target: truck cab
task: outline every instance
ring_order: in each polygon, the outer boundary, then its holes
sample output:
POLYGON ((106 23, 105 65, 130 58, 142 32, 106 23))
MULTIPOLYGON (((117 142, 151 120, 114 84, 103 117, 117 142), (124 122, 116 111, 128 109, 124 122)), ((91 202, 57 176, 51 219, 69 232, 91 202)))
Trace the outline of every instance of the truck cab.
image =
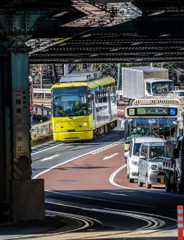
POLYGON ((165 142, 164 147, 163 165, 163 169, 165 172, 165 188, 167 192, 171 192, 171 191, 180 193, 184 193, 184 136, 180 136, 177 141, 171 141, 165 142))
POLYGON ((149 79, 145 79, 145 96, 166 96, 170 91, 174 90, 174 82, 172 80, 166 79, 155 78, 151 78, 149 79))

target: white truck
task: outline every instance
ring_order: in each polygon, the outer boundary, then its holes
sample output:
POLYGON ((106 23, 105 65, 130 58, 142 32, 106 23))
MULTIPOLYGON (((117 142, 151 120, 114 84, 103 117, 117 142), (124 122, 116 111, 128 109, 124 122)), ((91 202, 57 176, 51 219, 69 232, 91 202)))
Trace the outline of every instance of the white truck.
POLYGON ((122 96, 124 100, 128 100, 129 101, 129 105, 132 105, 132 102, 136 99, 149 96, 162 96, 166 95, 172 90, 174 90, 174 84, 173 80, 169 80, 168 77, 168 69, 160 68, 146 66, 142 66, 140 67, 123 67, 122 70, 122 96))

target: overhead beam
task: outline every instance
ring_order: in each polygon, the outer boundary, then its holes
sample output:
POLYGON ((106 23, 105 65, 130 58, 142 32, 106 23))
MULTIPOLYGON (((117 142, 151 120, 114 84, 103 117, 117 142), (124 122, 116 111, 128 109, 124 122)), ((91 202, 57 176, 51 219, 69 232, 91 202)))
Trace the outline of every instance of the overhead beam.
POLYGON ((151 0, 135 0, 131 3, 133 4, 137 7, 143 11, 150 10, 158 11, 159 10, 183 10, 184 8, 184 4, 183 0, 151 0))
POLYGON ((54 22, 50 20, 46 20, 39 29, 33 36, 35 38, 45 38, 43 37, 52 38, 65 38, 79 36, 83 36, 91 34, 98 36, 103 35, 110 35, 108 36, 127 34, 136 34, 144 36, 160 36, 166 34, 177 36, 184 36, 184 30, 183 17, 179 19, 172 19, 168 17, 167 19, 151 18, 150 19, 144 18, 136 19, 120 24, 110 27, 94 27, 96 28, 88 27, 64 27, 54 24, 54 22))

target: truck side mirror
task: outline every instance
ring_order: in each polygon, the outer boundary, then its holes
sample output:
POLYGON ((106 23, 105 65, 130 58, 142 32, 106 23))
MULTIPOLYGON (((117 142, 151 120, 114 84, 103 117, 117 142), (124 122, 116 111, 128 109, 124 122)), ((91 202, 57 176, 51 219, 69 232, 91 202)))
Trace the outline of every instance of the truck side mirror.
POLYGON ((174 148, 174 158, 178 158, 179 156, 179 149, 178 148, 174 148))

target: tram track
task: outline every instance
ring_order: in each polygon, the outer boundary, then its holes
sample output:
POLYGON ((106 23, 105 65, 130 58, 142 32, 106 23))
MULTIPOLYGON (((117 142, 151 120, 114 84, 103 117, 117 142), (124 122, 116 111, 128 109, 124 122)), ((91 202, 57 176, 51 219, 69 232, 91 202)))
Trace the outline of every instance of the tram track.
MULTIPOLYGON (((70 208, 80 210, 83 212, 83 213, 82 217, 81 215, 78 214, 77 217, 81 216, 83 220, 84 218, 88 221, 89 217, 85 217, 83 216, 84 215, 84 211, 90 212, 94 212, 99 214, 108 214, 119 215, 125 217, 131 218, 135 218, 139 220, 144 221, 146 224, 140 228, 137 228, 131 231, 126 231, 130 234, 137 234, 137 232, 144 232, 145 230, 145 235, 149 230, 149 233, 159 231, 164 231, 174 229, 177 227, 177 220, 169 217, 154 214, 144 213, 145 212, 130 211, 117 209, 107 208, 99 209, 101 208, 93 208, 82 206, 78 206, 60 203, 50 202, 46 201, 47 204, 58 205, 56 206, 61 206, 66 209, 66 208, 70 208), (172 225, 170 226, 166 226, 168 225, 172 225)), ((95 219, 95 222, 102 225, 101 221, 95 219)), ((66 211, 65 209, 65 215, 66 213, 67 209, 66 211)))

